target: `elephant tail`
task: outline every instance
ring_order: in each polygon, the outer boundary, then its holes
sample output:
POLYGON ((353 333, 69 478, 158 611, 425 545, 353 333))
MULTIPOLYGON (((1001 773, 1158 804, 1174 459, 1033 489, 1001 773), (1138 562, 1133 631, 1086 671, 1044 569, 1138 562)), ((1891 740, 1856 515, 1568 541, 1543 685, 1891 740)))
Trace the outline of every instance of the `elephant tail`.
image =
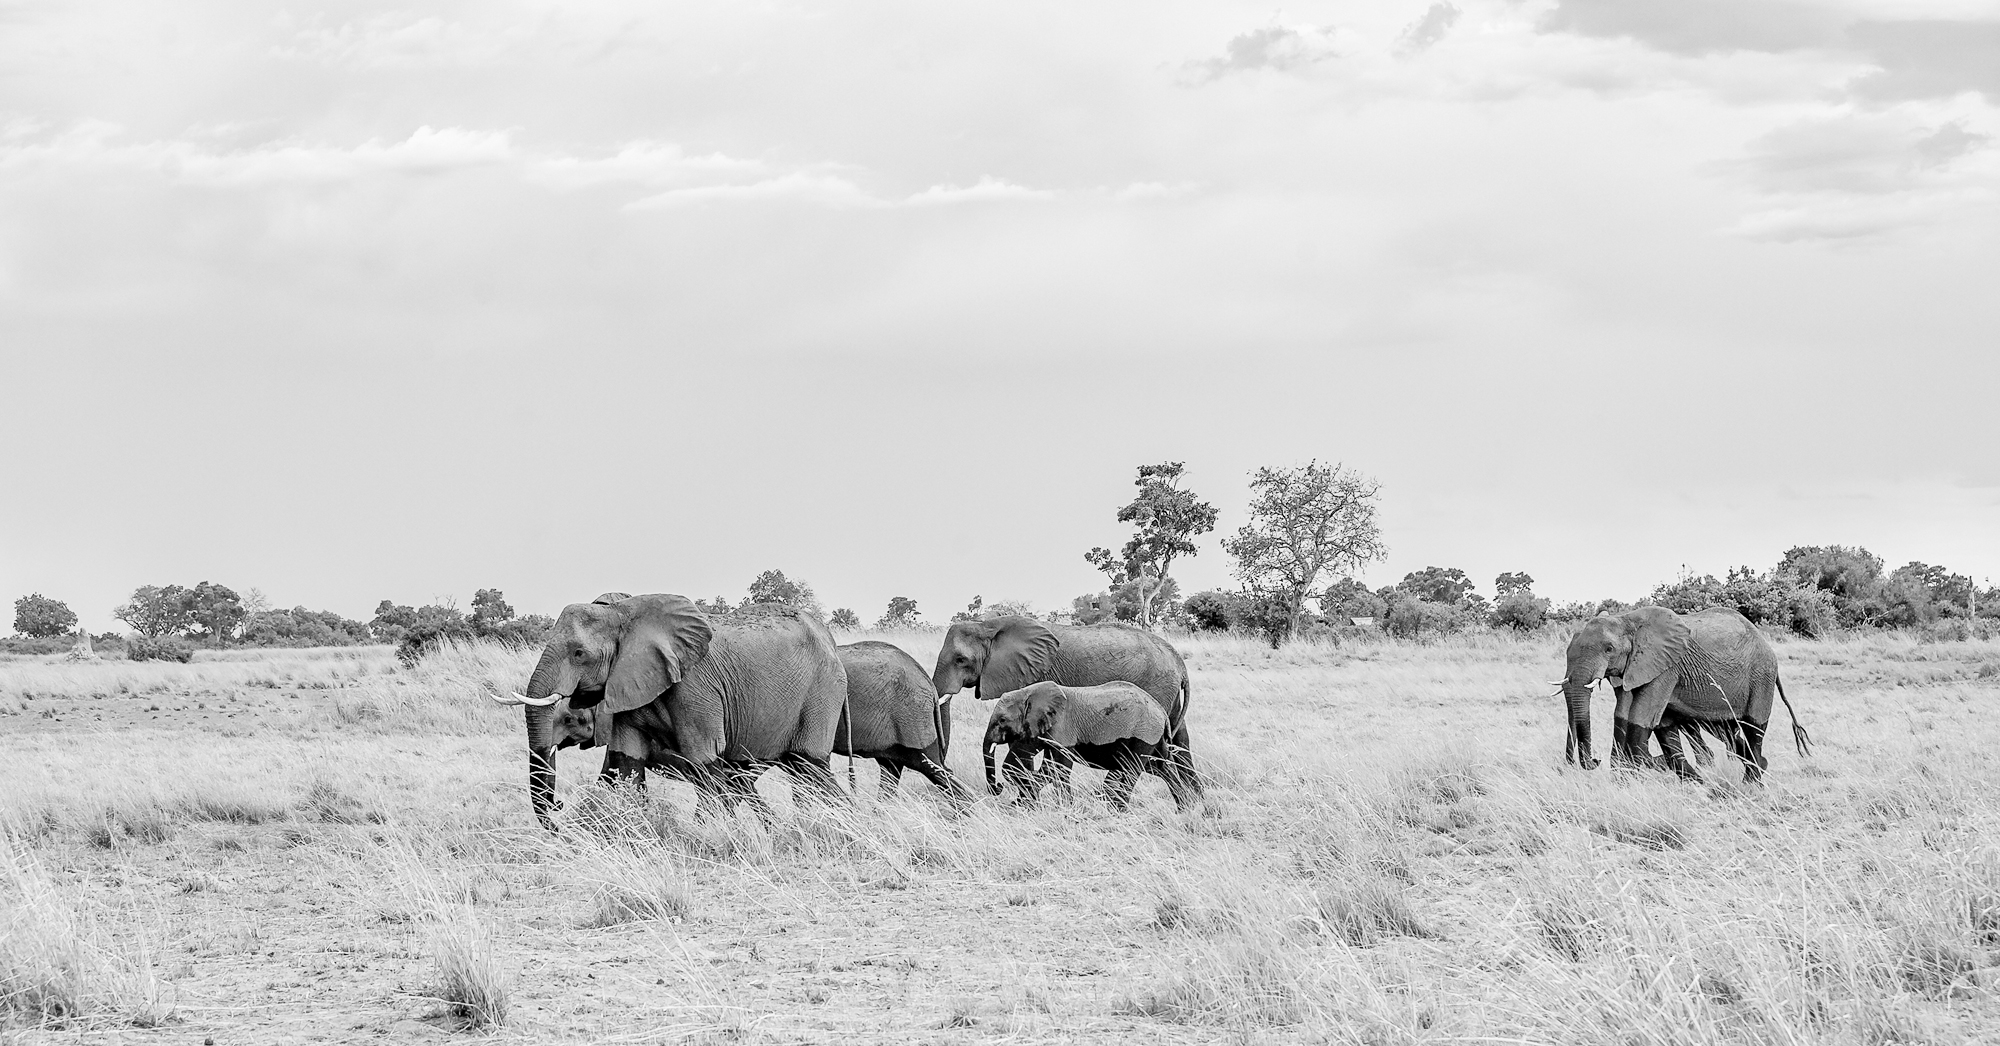
POLYGON ((1792 729, 1796 747, 1802 757, 1810 756, 1812 743, 1808 731, 1798 722, 1795 711, 1784 691, 1781 681, 1774 676, 1774 684, 1792 722, 1792 729))

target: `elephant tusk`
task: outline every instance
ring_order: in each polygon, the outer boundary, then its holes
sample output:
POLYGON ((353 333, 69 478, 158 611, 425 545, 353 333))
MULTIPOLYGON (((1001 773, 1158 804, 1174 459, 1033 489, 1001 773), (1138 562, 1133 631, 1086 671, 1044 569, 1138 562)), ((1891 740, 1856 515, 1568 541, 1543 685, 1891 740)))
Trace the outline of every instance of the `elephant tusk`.
POLYGON ((937 700, 936 704, 941 707, 948 703, 952 695, 941 695, 937 700))
POLYGON ((1562 687, 1566 684, 1566 680, 1559 679, 1557 680, 1549 681, 1550 685, 1558 687, 1562 687))
POLYGON ((505 706, 513 706, 521 703, 520 695, 505 696, 491 689, 486 689, 482 692, 496 703, 505 706))
POLYGON ((547 698, 539 700, 531 699, 518 693, 511 693, 512 700, 504 703, 525 705, 536 707, 545 707, 551 705, 562 699, 553 695, 547 698))

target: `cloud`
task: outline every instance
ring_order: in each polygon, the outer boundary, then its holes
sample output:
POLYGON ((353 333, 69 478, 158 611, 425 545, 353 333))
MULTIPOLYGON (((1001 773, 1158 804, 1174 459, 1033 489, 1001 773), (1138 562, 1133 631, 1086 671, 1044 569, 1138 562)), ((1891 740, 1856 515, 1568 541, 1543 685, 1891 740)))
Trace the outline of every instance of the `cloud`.
POLYGON ((2000 104, 2000 22, 1935 20, 1931 21, 1863 21, 1851 27, 1848 34, 1854 45, 1866 52, 1881 70, 1858 80, 1852 87, 1862 97, 1887 101, 1950 96, 1965 91, 1981 92, 1989 102, 2000 104))
POLYGON ((756 161, 733 158, 720 153, 713 153, 703 156, 689 156, 677 144, 646 141, 625 144, 612 156, 597 158, 562 156, 541 159, 530 165, 529 176, 531 180, 559 189, 578 189, 610 184, 630 184, 664 186, 705 178, 752 175, 764 172, 764 165, 756 161))
POLYGON ((1964 119, 1929 126, 1910 113, 1896 111, 1877 113, 1849 113, 1837 117, 1800 121, 1771 131, 1750 143, 1743 158, 1724 166, 1772 203, 1747 215, 1727 230, 1732 235, 1777 242, 1846 241, 1881 238, 1901 230, 1949 219, 1991 203, 1998 183, 1992 151, 1985 148, 1992 136, 1967 131, 1964 119))
POLYGON ((790 203, 842 208, 872 208, 885 206, 883 201, 871 195, 846 178, 830 174, 801 171, 749 183, 714 185, 671 190, 634 201, 625 206, 626 210, 653 210, 721 203, 790 203))
POLYGON ((1840 21, 1829 12, 1772 0, 1559 0, 1555 9, 1543 17, 1538 26, 1542 32, 1563 32, 1598 38, 1630 38, 1660 50, 1682 55, 1703 55, 1739 51, 1784 52, 1829 45, 1840 41, 1840 21))
POLYGON ((1227 42, 1223 56, 1189 64, 1205 80, 1215 80, 1231 74, 1261 70, 1288 71, 1300 69, 1337 56, 1332 47, 1333 30, 1310 25, 1278 26, 1273 25, 1243 33, 1227 42))
POLYGON ((1401 48, 1409 54, 1429 48, 1443 38, 1461 17, 1462 11, 1445 0, 1441 0, 1427 9, 1422 17, 1408 26, 1401 36, 1401 48))
POLYGON ((933 206, 961 203, 1012 200, 1044 200, 1054 198, 1053 191, 1032 189, 985 175, 975 185, 968 187, 936 185, 903 200, 905 206, 933 206))
POLYGON ((330 183, 383 174, 422 174, 504 162, 515 155, 507 133, 421 126, 403 141, 370 140, 350 148, 316 143, 284 142, 221 152, 184 139, 130 144, 118 141, 120 128, 102 122, 87 122, 64 134, 35 143, 0 146, 0 168, 39 167, 60 170, 133 170, 157 173, 185 183, 221 186, 330 183))
POLYGON ((317 24, 298 31, 289 42, 274 47, 271 52, 279 57, 345 67, 401 69, 485 65, 498 61, 536 36, 533 29, 524 25, 489 31, 436 17, 400 13, 383 15, 329 29, 317 24))

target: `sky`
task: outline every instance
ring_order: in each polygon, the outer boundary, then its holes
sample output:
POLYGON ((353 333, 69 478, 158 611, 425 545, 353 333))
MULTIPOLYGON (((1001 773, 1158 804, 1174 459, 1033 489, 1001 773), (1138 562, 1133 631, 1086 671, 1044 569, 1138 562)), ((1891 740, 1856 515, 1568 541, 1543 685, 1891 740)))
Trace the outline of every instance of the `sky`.
POLYGON ((1101 581, 1081 555, 1128 536, 1115 519, 1140 464, 1180 460, 1221 523, 1177 572, 1186 591, 1234 584, 1218 538, 1243 524, 1251 470, 1318 459, 1378 478, 1388 557, 1361 575, 1376 587, 1428 565, 1530 574, 1555 599, 1633 598, 1680 574, 1772 565, 1789 546, 1839 543, 2000 580, 2000 144, 2000 4, 1962 0, 1492 0, 1314 3, 465 2, 406 5, 0 0, 0 603, 34 590, 68 602, 97 630, 136 585, 211 581, 365 619, 381 598, 415 605, 498 586, 519 611, 548 613, 607 589, 736 595, 774 566, 870 620, 900 594, 940 621, 978 594, 1057 610, 1101 581))

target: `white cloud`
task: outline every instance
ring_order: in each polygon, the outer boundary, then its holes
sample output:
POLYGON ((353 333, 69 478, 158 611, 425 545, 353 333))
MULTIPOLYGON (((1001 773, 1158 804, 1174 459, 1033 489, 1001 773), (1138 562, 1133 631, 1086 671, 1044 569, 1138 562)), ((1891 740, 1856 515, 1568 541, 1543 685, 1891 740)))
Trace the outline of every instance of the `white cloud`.
POLYGON ((626 205, 627 210, 665 209, 719 203, 791 203, 833 207, 868 208, 885 206, 882 201, 870 195, 848 179, 835 175, 802 171, 749 183, 714 185, 675 189, 636 200, 626 205))
POLYGON ((421 126, 403 141, 370 140, 349 148, 318 143, 285 142, 245 149, 218 151, 184 139, 135 143, 120 141, 121 129, 103 122, 87 122, 63 134, 37 142, 0 146, 0 169, 33 167, 60 170, 128 170, 154 173, 186 183, 222 186, 323 183, 353 180, 371 175, 427 173, 505 162, 514 156, 508 133, 421 126))
POLYGON ((1293 71, 1336 57, 1333 28, 1310 25, 1287 26, 1272 25, 1242 33, 1226 42, 1222 56, 1188 64, 1201 80, 1215 80, 1231 74, 1260 70, 1293 71))
POLYGON ((1012 200, 1045 200, 1054 198, 1055 192, 1033 189, 984 175, 975 185, 968 187, 934 185, 905 199, 902 205, 920 207, 967 203, 1012 200))
POLYGON ((519 24, 490 30, 436 17, 394 12, 329 28, 316 24, 300 30, 287 42, 273 48, 272 53, 283 58, 357 68, 413 68, 485 65, 496 62, 535 37, 534 27, 519 24))
POLYGON ((600 158, 561 156, 538 159, 530 165, 528 175, 531 180, 559 189, 575 189, 612 184, 632 184, 650 186, 667 186, 699 179, 761 174, 765 166, 757 161, 733 158, 718 152, 702 156, 690 156, 676 144, 639 141, 622 146, 616 154, 600 158))

